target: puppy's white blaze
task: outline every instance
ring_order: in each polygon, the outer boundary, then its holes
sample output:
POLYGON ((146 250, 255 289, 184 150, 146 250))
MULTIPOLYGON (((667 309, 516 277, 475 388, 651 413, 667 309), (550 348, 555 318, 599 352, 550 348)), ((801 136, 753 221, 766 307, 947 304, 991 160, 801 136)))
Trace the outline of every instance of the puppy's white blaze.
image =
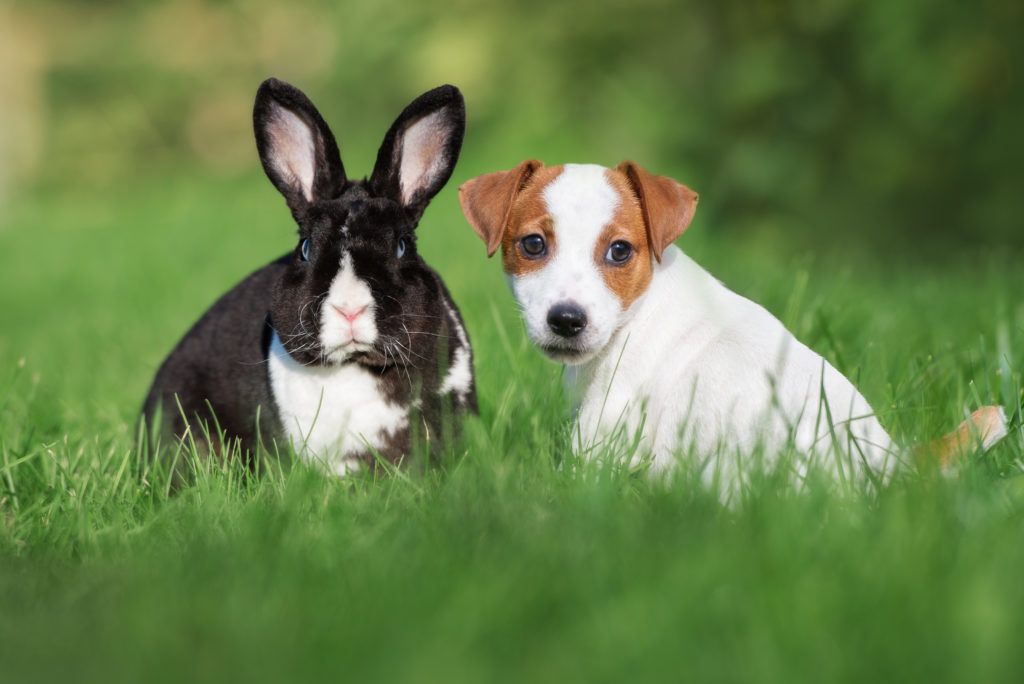
POLYGON ((562 172, 543 190, 542 195, 550 215, 554 221, 560 239, 566 238, 593 246, 603 227, 608 224, 620 202, 620 198, 608 181, 603 167, 591 164, 565 164, 562 172))
POLYGON ((367 350, 376 342, 378 334, 374 315, 375 303, 369 285, 355 274, 350 253, 344 252, 341 257, 339 271, 333 280, 321 307, 320 316, 321 323, 320 340, 329 360, 337 363, 342 361, 353 352, 367 350), (365 311, 351 323, 333 308, 335 306, 345 311, 357 311, 365 307, 365 311))
POLYGON ((269 350, 268 365, 273 395, 285 432, 291 441, 297 454, 305 461, 319 464, 340 475, 361 467, 356 455, 366 452, 368 446, 377 449, 384 447, 387 437, 408 426, 407 412, 391 402, 378 390, 378 378, 369 370, 356 364, 337 366, 305 366, 295 361, 287 352, 275 331, 269 350))
POLYGON ((313 133, 307 124, 293 112, 272 102, 270 121, 267 129, 271 135, 273 153, 271 157, 273 165, 280 175, 290 184, 299 186, 307 201, 312 201, 312 190, 315 168, 315 148, 313 133))
POLYGON ((439 110, 420 119, 409 127, 402 139, 399 178, 403 203, 407 204, 418 190, 429 185, 446 164, 446 159, 441 153, 450 131, 444 124, 444 110, 439 110))
POLYGON ((442 301, 450 323, 455 331, 459 346, 455 353, 453 362, 446 375, 439 390, 439 394, 443 395, 454 391, 459 401, 465 401, 472 382, 472 371, 470 358, 468 337, 454 312, 446 301, 442 301))
POLYGON ((548 329, 547 314, 552 305, 562 302, 574 302, 584 310, 588 321, 587 328, 573 341, 580 349, 596 351, 605 345, 613 332, 622 309, 619 297, 608 287, 595 262, 594 256, 598 240, 613 218, 621 198, 607 180, 604 168, 596 165, 567 164, 562 172, 541 193, 553 223, 556 237, 553 256, 543 268, 525 275, 510 277, 509 282, 514 294, 522 306, 528 332, 535 343, 545 346, 557 344, 561 339, 548 329))

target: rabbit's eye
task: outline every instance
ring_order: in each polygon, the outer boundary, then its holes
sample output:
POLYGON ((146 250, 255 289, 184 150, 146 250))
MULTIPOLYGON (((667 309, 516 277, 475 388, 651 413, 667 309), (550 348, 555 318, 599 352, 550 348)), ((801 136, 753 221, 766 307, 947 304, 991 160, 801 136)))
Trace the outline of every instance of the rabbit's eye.
POLYGON ((543 237, 536 234, 531 234, 522 238, 520 242, 521 248, 524 254, 528 258, 537 258, 543 255, 546 251, 546 245, 543 237))
POLYGON ((397 244, 397 248, 396 252, 397 258, 401 259, 406 251, 407 246, 406 242, 404 238, 400 238, 397 244))
POLYGON ((309 239, 303 239, 300 245, 300 249, 301 257, 303 261, 309 261, 310 247, 309 243, 309 239))

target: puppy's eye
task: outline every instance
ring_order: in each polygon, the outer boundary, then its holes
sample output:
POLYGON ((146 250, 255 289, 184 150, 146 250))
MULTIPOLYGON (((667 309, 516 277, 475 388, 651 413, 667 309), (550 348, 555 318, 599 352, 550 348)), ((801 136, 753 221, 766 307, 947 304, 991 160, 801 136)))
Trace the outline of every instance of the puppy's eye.
POLYGON ((536 258, 542 256, 546 251, 546 245, 543 237, 536 234, 531 234, 522 238, 520 242, 521 248, 524 254, 529 258, 536 258))
POLYGON ((629 260, 633 253, 633 246, 626 241, 618 240, 611 244, 606 255, 607 260, 615 264, 623 264, 629 260))
POLYGON ((303 261, 309 261, 310 249, 309 239, 303 239, 300 244, 300 251, 301 257, 303 261))
POLYGON ((399 238, 397 245, 396 255, 398 259, 402 258, 406 250, 407 246, 406 242, 404 238, 399 238))

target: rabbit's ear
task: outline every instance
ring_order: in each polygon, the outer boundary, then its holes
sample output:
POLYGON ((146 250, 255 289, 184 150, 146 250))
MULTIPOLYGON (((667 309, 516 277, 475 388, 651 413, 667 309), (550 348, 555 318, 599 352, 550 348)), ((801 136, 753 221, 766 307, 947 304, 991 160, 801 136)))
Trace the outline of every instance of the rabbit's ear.
POLYGON ((399 202, 415 220, 419 219, 427 204, 449 179, 459 156, 465 129, 465 105, 460 91, 452 85, 444 85, 422 95, 408 105, 389 130, 380 149, 370 182, 375 191, 399 202))
POLYGON ((271 78, 263 82, 257 92, 253 115, 255 134, 258 152, 266 174, 286 199, 293 213, 315 200, 337 197, 342 191, 346 178, 336 142, 330 130, 313 104, 300 90, 284 82, 271 78))

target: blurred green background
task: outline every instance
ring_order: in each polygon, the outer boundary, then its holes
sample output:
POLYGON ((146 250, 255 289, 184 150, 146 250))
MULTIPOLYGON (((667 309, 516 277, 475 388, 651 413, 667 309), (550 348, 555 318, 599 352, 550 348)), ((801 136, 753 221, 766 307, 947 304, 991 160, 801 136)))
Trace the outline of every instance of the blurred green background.
POLYGON ((536 155, 547 162, 590 161, 610 165, 629 157, 691 185, 701 193, 702 230, 770 235, 789 244, 820 247, 852 243, 888 259, 894 249, 933 256, 968 245, 1024 246, 1022 91, 1024 4, 1018 1, 928 2, 829 0, 762 0, 734 3, 664 0, 485 3, 382 0, 373 2, 188 0, 172 2, 6 0, 0 12, 0 189, 6 201, 38 187, 76 187, 102 196, 181 173, 215 179, 253 176, 258 171, 248 118, 255 87, 269 74, 291 81, 310 94, 336 129, 350 168, 366 173, 379 137, 398 109, 419 92, 447 81, 461 87, 467 99, 470 127, 456 181, 536 155))

